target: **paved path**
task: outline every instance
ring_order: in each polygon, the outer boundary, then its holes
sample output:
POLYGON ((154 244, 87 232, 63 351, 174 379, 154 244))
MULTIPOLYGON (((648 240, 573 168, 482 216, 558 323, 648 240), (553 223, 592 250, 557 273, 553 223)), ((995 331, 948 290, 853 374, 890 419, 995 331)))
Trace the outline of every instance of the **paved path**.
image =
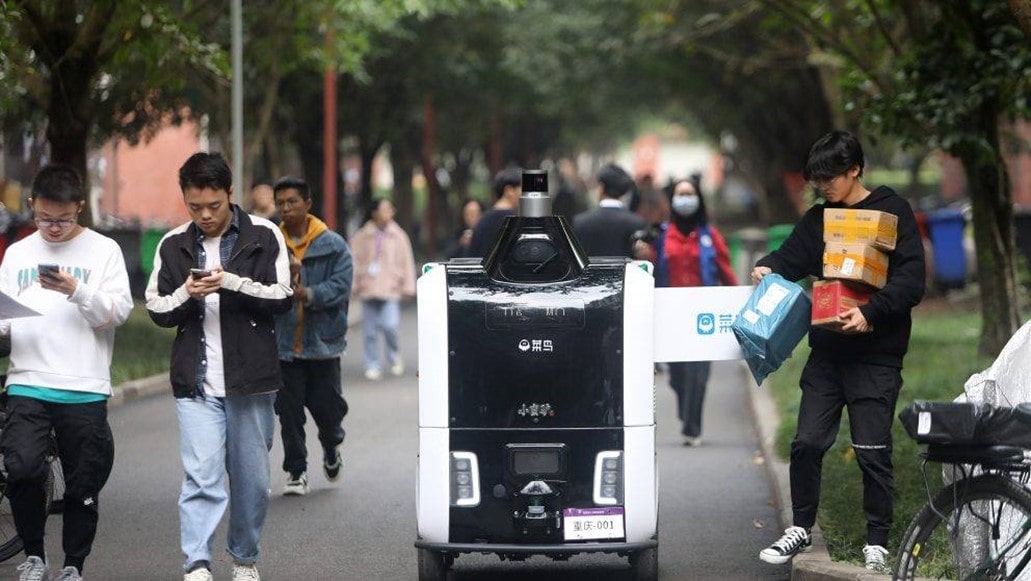
MULTIPOLYGON (((345 392, 350 403, 342 480, 336 485, 326 482, 319 469, 312 476, 312 493, 303 499, 279 496, 284 481, 278 437, 273 453, 273 498, 263 543, 262 576, 266 581, 339 579, 388 581, 415 579, 414 467, 417 448, 414 309, 407 309, 403 317, 405 356, 409 371, 404 377, 373 383, 361 379, 359 336, 352 332, 350 350, 343 361, 345 392)), ((737 363, 722 363, 715 365, 705 416, 705 444, 699 448, 683 448, 678 435, 672 394, 663 375, 658 377, 660 491, 660 570, 662 579, 787 579, 790 570, 760 563, 755 556, 780 530, 764 466, 756 462, 758 446, 747 398, 747 386, 737 363)), ((116 442, 116 464, 111 478, 101 497, 101 524, 93 554, 86 565, 87 580, 181 580, 176 500, 181 477, 173 401, 169 394, 135 400, 112 411, 111 420, 116 442)), ((580 556, 562 564, 538 557, 522 563, 500 562, 496 557, 476 555, 459 557, 451 579, 466 581, 512 581, 524 579, 586 581, 628 579, 626 560, 610 556, 580 556)), ((216 539, 215 579, 229 579, 223 527, 216 539)), ((48 552, 60 561, 60 516, 51 517, 48 552)), ((0 579, 15 579, 15 561, 0 564, 0 579)), ((313 434, 309 434, 309 450, 319 450, 313 434)))

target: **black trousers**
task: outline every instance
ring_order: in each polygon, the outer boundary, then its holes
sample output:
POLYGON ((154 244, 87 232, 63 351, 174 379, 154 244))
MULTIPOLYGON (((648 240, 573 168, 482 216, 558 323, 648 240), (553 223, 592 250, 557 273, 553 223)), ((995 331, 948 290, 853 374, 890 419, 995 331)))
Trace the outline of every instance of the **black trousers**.
POLYGON ((113 438, 107 419, 107 401, 85 404, 57 404, 25 397, 11 396, 8 402, 8 414, 1 441, 8 480, 8 492, 17 532, 24 542, 26 555, 44 557, 44 540, 46 520, 44 488, 47 471, 46 457, 51 429, 55 433, 66 486, 63 519, 63 549, 65 553, 65 566, 76 566, 81 571, 96 534, 98 519, 98 497, 111 472, 114 458, 113 438))
POLYGON ((702 361, 700 362, 672 362, 668 364, 670 385, 677 397, 678 416, 682 423, 682 435, 690 437, 699 437, 702 429, 702 413, 707 384, 711 370, 711 362, 702 361))
POLYGON ((342 422, 348 411, 348 405, 342 394, 340 363, 339 357, 330 359, 281 361, 284 386, 277 394, 275 409, 279 416, 284 450, 283 470, 295 475, 307 470, 307 455, 305 427, 306 420, 305 407, 310 412, 318 430, 319 438, 324 450, 332 450, 344 441, 345 433, 342 422))
POLYGON ((802 395, 796 436, 791 446, 790 477, 794 525, 810 528, 815 522, 819 500, 823 457, 835 441, 839 429, 842 407, 848 407, 852 443, 863 477, 863 508, 867 523, 867 543, 885 546, 892 521, 893 505, 892 443, 891 430, 897 398, 902 385, 901 369, 891 367, 843 361, 834 361, 811 354, 802 373, 800 383, 802 395))

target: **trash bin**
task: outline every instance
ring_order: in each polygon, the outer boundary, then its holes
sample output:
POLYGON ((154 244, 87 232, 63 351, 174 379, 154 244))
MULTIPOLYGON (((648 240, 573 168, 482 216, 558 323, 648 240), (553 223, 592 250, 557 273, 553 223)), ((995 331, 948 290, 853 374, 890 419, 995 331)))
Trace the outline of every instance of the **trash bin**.
POLYGON ((927 220, 930 238, 934 253, 934 281, 943 288, 961 288, 965 286, 967 270, 963 243, 965 223, 965 218, 960 210, 952 209, 946 209, 928 213, 927 220))
POLYGON ((134 299, 143 299, 146 283, 146 276, 142 270, 140 246, 141 242, 141 231, 137 228, 129 228, 103 229, 97 228, 99 233, 115 241, 121 249, 129 278, 131 293, 134 299))
POLYGON ((782 224, 770 226, 767 231, 767 252, 772 252, 780 247, 794 229, 795 225, 793 224, 782 224))
POLYGON ((153 269, 154 258, 159 244, 166 231, 162 229, 148 228, 143 231, 141 239, 140 248, 141 267, 148 279, 153 269))

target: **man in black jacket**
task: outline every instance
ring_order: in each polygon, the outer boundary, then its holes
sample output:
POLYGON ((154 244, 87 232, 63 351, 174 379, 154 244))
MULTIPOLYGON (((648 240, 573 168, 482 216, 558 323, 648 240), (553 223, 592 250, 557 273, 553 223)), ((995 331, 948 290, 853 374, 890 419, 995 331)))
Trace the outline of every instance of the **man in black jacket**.
POLYGON ((795 281, 809 275, 822 277, 824 208, 846 208, 884 211, 898 216, 896 249, 889 256, 887 284, 871 296, 868 303, 842 313, 842 334, 813 326, 808 334, 812 351, 799 380, 802 391, 796 435, 791 445, 790 476, 794 523, 778 541, 760 553, 761 560, 780 565, 811 546, 810 529, 814 526, 819 498, 823 456, 835 441, 843 406, 848 408, 853 448, 863 475, 863 506, 868 525, 864 559, 868 570, 885 570, 888 533, 892 522, 893 490, 891 426, 902 381, 901 371, 911 332, 911 309, 919 303, 924 293, 925 267, 923 248, 914 215, 908 203, 884 185, 869 192, 860 181, 865 163, 860 143, 850 132, 834 131, 815 142, 810 151, 804 175, 827 201, 809 209, 780 248, 757 262, 751 274, 754 282, 773 272, 795 281))
POLYGON ((495 202, 491 209, 482 215, 474 227, 471 240, 465 256, 472 257, 485 257, 493 249, 493 245, 505 221, 508 217, 517 215, 517 210, 521 193, 522 173, 520 169, 512 167, 499 171, 495 176, 492 189, 495 197, 495 202))
POLYGON ((269 452, 273 439, 275 394, 282 386, 275 333, 275 315, 290 310, 292 297, 287 247, 278 228, 266 219, 247 215, 231 201, 232 175, 222 156, 203 152, 192 155, 179 170, 179 181, 191 220, 167 233, 160 243, 146 294, 148 313, 159 326, 179 328, 172 347, 170 378, 177 406, 180 436, 180 453, 185 472, 179 503, 185 581, 210 581, 214 533, 228 504, 223 475, 228 473, 231 498, 227 550, 233 559, 233 581, 258 581, 259 540, 269 501, 269 452))
POLYGON ((573 222, 573 229, 582 247, 589 256, 617 256, 633 257, 633 233, 646 229, 647 225, 641 217, 624 208, 620 198, 633 188, 633 181, 626 171, 614 164, 608 163, 600 169, 598 175, 600 203, 597 208, 575 216, 573 222))

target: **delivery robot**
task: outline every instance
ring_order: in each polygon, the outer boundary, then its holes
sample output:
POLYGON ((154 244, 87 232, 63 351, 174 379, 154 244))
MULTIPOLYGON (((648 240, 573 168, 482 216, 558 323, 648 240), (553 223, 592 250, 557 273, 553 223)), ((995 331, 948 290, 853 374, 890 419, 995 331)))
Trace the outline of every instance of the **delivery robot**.
POLYGON ((521 560, 539 554, 561 561, 580 553, 611 553, 628 557, 636 580, 657 579, 657 490, 653 337, 654 284, 650 263, 618 259, 587 259, 564 219, 551 215, 546 172, 525 171, 519 217, 508 218, 488 257, 425 265, 418 283, 419 413, 419 446, 417 488, 418 569, 420 581, 444 579, 455 558, 464 553, 495 553, 503 560, 521 560))

